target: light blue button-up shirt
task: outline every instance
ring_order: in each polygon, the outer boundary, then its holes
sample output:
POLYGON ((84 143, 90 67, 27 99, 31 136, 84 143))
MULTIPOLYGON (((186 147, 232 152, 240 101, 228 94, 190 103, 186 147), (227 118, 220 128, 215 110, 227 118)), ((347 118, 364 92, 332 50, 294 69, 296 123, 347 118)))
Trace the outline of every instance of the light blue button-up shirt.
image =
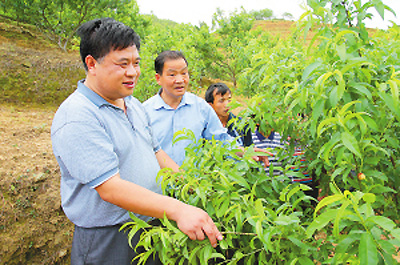
MULTIPOLYGON (((156 182, 156 177, 160 168, 154 153, 161 149, 152 134, 148 115, 139 101, 131 96, 124 98, 127 113, 106 101, 96 93, 88 88, 80 81, 78 85, 78 89, 63 102, 57 111, 53 120, 51 131, 51 135, 54 154, 60 166, 61 176, 61 196, 63 209, 69 219, 75 224, 82 227, 95 227, 122 224, 130 220, 128 212, 117 206, 102 200, 94 188, 120 172, 121 178, 139 185, 154 192, 161 193, 161 188, 156 182)), ((143 216, 138 216, 145 220, 150 218, 143 216)))
POLYGON ((185 149, 191 142, 188 140, 181 140, 172 145, 173 136, 176 132, 185 129, 190 129, 194 134, 197 141, 201 138, 210 139, 214 138, 221 141, 232 141, 235 139, 227 134, 227 129, 223 127, 217 115, 210 105, 203 99, 187 91, 183 96, 178 108, 174 109, 164 102, 159 93, 146 101, 143 104, 149 115, 154 134, 162 149, 180 166, 185 158, 185 149))

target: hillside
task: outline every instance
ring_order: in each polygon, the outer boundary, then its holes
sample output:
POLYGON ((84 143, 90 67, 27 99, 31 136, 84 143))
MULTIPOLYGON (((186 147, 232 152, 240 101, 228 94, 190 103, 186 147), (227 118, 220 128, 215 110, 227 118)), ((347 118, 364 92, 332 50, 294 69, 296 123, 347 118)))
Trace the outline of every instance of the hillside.
POLYGON ((62 73, 65 68, 75 69, 73 65, 77 65, 77 53, 66 54, 61 52, 31 26, 18 24, 0 17, 0 139, 1 143, 0 154, 0 196, 1 200, 0 235, 2 246, 0 250, 0 264, 69 264, 68 252, 71 244, 73 226, 65 217, 60 205, 59 186, 59 170, 51 149, 50 132, 50 127, 55 107, 72 89, 67 83, 71 77, 62 73), (54 86, 54 92, 50 93, 44 88, 54 86), (55 88, 58 83, 65 84, 65 88, 55 88))

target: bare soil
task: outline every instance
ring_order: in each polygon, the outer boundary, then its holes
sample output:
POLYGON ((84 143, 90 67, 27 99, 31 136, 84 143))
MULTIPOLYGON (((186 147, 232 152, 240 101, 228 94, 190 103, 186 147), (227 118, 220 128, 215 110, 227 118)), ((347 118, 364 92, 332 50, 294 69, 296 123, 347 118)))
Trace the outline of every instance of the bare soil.
POLYGON ((73 225, 66 217, 61 208, 59 185, 60 176, 58 165, 53 155, 50 136, 50 129, 52 120, 56 107, 45 107, 19 106, 7 104, 0 104, 0 202, 1 206, 0 215, 0 264, 69 264, 69 254, 73 232, 73 225))

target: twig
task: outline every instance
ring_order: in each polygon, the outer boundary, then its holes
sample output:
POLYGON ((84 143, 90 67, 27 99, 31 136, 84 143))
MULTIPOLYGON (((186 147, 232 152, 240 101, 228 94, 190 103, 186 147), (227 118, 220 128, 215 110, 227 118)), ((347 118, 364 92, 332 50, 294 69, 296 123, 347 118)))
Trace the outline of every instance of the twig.
POLYGON ((220 233, 223 234, 233 234, 237 235, 252 236, 257 236, 257 234, 255 233, 246 233, 240 232, 228 231, 224 231, 220 233))

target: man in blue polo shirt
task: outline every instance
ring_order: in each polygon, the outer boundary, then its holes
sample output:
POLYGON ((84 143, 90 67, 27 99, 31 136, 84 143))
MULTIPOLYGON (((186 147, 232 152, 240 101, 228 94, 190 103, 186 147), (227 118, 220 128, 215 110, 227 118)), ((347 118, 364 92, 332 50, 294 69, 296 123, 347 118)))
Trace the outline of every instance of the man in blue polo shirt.
MULTIPOLYGON (((197 140, 203 138, 209 140, 213 138, 220 141, 231 141, 235 139, 227 133, 227 129, 223 127, 217 115, 210 105, 203 99, 193 94, 186 91, 190 80, 187 60, 180 51, 164 51, 159 54, 155 60, 156 79, 161 88, 157 94, 146 101, 143 104, 149 114, 154 133, 163 150, 180 166, 185 159, 185 148, 190 144, 190 140, 181 140, 172 145, 173 136, 176 132, 185 129, 191 130, 194 134, 197 140)), ((256 156, 255 160, 261 160, 268 164, 268 160, 267 156, 256 156)), ((256 151, 263 151, 258 149, 256 151)))
POLYGON ((180 229, 192 239, 202 240, 207 236, 214 247, 218 240, 222 240, 222 236, 207 213, 200 209, 183 203, 173 198, 161 195, 161 189, 155 178, 160 168, 168 167, 178 171, 178 166, 160 147, 155 138, 146 112, 138 100, 131 96, 140 75, 139 56, 140 41, 138 35, 129 27, 110 18, 90 20, 79 28, 78 33, 81 38, 80 51, 86 72, 86 79, 79 81, 77 90, 61 104, 54 117, 51 133, 54 154, 59 164, 61 173, 61 194, 62 206, 67 216, 75 225, 75 229, 71 254, 71 264, 130 264, 136 253, 129 247, 127 235, 119 231, 121 225, 130 220, 129 210, 147 222, 151 217, 162 218, 166 215, 170 219, 176 221, 180 229))
POLYGON ((145 101, 143 104, 149 114, 154 132, 158 141, 165 152, 180 166, 185 158, 185 147, 191 142, 188 140, 180 140, 173 145, 172 141, 174 133, 185 128, 190 130, 195 134, 197 141, 201 138, 210 139, 213 137, 217 140, 226 141, 234 140, 227 134, 227 130, 223 127, 213 109, 201 98, 191 93, 186 92, 189 82, 189 74, 188 63, 183 54, 179 51, 163 51, 155 60, 156 79, 161 88, 158 94, 145 101))

